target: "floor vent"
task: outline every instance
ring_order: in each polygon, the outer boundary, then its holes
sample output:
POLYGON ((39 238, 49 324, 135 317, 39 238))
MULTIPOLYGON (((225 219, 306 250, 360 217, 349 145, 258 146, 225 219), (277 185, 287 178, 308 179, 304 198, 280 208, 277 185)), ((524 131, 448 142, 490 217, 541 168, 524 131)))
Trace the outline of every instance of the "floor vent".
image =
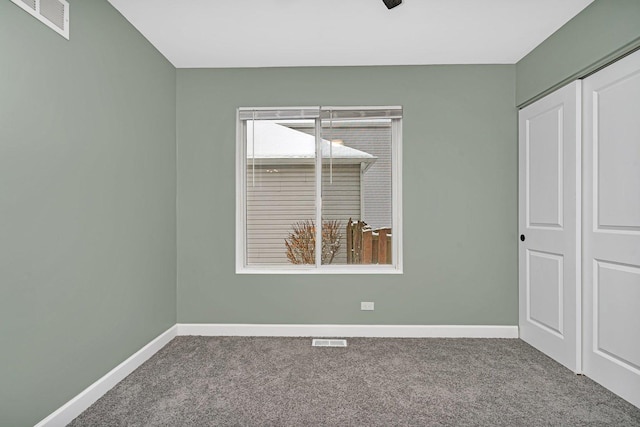
POLYGON ((313 339, 312 344, 312 346, 317 347, 347 347, 347 341, 344 339, 313 339))
POLYGON ((43 23, 67 39, 69 39, 69 3, 65 0, 11 0, 11 1, 43 23))

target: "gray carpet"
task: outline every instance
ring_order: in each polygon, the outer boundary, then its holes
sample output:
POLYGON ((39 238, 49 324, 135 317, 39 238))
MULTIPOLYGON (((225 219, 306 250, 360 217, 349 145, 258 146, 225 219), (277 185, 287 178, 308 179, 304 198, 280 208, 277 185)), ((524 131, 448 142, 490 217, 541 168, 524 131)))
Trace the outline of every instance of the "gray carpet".
POLYGON ((312 425, 383 426, 409 425, 432 426, 488 425, 493 426, 577 426, 585 425, 640 426, 640 410, 587 378, 575 375, 519 339, 349 339, 347 348, 312 348, 309 338, 178 337, 99 400, 69 425, 74 426, 308 426, 312 425))

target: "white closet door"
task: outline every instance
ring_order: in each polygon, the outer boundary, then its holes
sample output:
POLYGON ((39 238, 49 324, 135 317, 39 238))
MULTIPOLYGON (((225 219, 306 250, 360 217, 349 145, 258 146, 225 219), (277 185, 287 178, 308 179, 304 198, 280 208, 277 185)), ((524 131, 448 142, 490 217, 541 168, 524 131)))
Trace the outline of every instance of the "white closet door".
POLYGON ((583 250, 584 300, 584 373, 640 408, 640 51, 600 71, 584 80, 584 246, 583 250))
POLYGON ((521 110, 519 114, 519 228, 520 232, 519 255, 519 320, 520 338, 575 372, 581 372, 580 311, 580 223, 579 218, 580 196, 580 82, 574 82, 521 110))

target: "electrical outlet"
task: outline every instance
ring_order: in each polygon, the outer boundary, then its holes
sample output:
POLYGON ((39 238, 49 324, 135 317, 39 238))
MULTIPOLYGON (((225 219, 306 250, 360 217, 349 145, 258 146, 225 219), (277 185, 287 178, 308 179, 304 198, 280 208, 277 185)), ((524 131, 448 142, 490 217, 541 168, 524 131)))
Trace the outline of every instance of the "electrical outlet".
POLYGON ((374 302, 361 302, 361 310, 366 311, 373 311, 374 309, 374 302))

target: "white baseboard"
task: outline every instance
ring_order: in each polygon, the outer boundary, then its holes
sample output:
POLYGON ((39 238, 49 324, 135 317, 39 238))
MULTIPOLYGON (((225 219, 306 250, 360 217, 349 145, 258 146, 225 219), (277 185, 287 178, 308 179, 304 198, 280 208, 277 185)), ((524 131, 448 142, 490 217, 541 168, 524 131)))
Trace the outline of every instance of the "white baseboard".
POLYGON ((375 337, 398 338, 518 338, 518 326, 482 325, 324 325, 264 324, 187 324, 177 324, 178 330, 178 335, 217 336, 263 336, 286 337, 375 337))
POLYGON ((163 347, 177 335, 177 325, 174 325, 145 346, 88 387, 83 391, 64 405, 38 423, 35 427, 60 427, 65 426, 79 415, 123 379, 141 365, 163 347))
POLYGON ((375 337, 398 338, 518 338, 518 326, 450 325, 315 325, 269 324, 176 324, 160 335, 84 390, 57 410, 38 423, 35 427, 62 427, 68 424, 123 379, 146 361, 175 337, 179 335, 216 336, 262 336, 285 337, 375 337))

